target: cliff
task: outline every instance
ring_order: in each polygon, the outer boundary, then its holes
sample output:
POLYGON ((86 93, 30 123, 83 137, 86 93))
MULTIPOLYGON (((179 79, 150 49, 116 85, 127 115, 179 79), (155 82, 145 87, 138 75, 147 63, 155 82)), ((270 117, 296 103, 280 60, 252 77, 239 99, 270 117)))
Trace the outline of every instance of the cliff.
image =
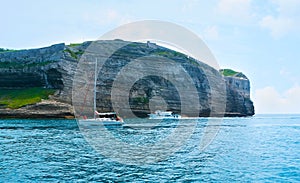
MULTIPOLYGON (((53 118, 57 117, 62 118, 73 116, 74 112, 72 106, 72 96, 73 78, 80 58, 86 49, 90 46, 91 42, 87 42, 80 44, 75 44, 71 45, 59 44, 44 48, 25 50, 0 52, 0 90, 6 90, 36 87, 55 89, 56 91, 50 98, 39 103, 26 105, 18 109, 9 109, 1 103, 4 97, 0 96, 0 117, 24 117, 28 118, 32 117, 39 118, 46 117, 53 118)), ((150 65, 152 60, 161 60, 155 67, 162 69, 166 74, 173 75, 175 71, 161 64, 165 58, 170 59, 179 64, 187 71, 193 81, 199 97, 200 108, 198 116, 222 116, 218 110, 218 102, 226 103, 226 107, 224 110, 224 116, 250 116, 254 114, 254 109, 252 101, 250 99, 250 82, 244 75, 230 76, 222 76, 220 72, 205 64, 196 62, 193 58, 188 57, 185 55, 153 44, 151 45, 143 43, 132 43, 126 42, 126 46, 121 48, 111 56, 100 71, 97 81, 97 110, 105 112, 113 109, 110 98, 112 89, 113 81, 121 71, 123 67, 129 64, 131 60, 146 56, 150 65), (212 96, 220 96, 220 99, 214 100, 212 96), (224 86, 226 92, 222 92, 224 86)), ((165 78, 152 75, 136 81, 131 89, 129 95, 130 110, 137 116, 145 117, 150 111, 151 105, 159 97, 165 101, 165 109, 181 113, 181 109, 183 105, 182 101, 176 88, 185 87, 185 81, 181 81, 182 79, 174 77, 176 82, 181 86, 175 86, 165 78)), ((132 69, 141 73, 146 72, 149 67, 145 67, 140 65, 133 65, 132 69)), ((100 44, 106 43, 113 44, 123 44, 125 41, 117 40, 112 41, 104 41, 100 44)), ((116 110, 126 116, 127 108, 122 105, 116 110)), ((129 72, 126 77, 135 77, 135 72, 129 72)), ((188 110, 186 115, 189 116, 188 110)))

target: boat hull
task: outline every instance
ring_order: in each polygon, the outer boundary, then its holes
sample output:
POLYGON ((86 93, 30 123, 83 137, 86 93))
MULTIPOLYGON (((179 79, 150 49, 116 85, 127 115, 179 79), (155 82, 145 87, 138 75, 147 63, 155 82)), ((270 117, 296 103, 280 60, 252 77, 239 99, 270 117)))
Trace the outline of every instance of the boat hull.
POLYGON ((165 115, 161 115, 153 114, 149 114, 149 119, 181 119, 181 116, 179 115, 167 115, 169 116, 165 115))
POLYGON ((98 126, 102 125, 107 126, 122 126, 123 124, 124 123, 119 121, 108 119, 83 119, 79 120, 79 122, 80 125, 89 126, 98 126))
POLYGON ((149 119, 181 119, 181 117, 164 117, 156 116, 152 116, 154 117, 149 117, 149 119))

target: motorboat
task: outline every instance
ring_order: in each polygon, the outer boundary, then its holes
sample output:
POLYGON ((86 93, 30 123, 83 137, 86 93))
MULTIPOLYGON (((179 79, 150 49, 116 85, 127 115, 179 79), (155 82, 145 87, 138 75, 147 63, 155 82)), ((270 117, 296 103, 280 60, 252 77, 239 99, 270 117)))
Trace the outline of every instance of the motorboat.
POLYGON ((181 117, 181 115, 173 113, 172 111, 163 111, 157 110, 153 113, 147 115, 149 115, 149 119, 180 119, 181 117))

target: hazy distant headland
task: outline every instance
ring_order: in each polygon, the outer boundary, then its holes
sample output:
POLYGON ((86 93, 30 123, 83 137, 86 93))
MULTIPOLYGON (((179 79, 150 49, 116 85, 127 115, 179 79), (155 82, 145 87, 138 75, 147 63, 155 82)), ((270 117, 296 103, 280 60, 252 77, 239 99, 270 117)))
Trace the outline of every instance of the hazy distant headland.
MULTIPOLYGON (((39 49, 19 50, 14 50, 0 49, 0 118, 73 118, 74 114, 72 103, 72 94, 73 78, 79 60, 85 51, 92 42, 85 42, 80 44, 74 44, 66 45, 62 43, 39 49)), ((164 57, 179 63, 188 71, 193 80, 198 93, 200 106, 199 115, 201 117, 223 115, 233 117, 250 116, 254 115, 254 108, 253 103, 250 98, 250 83, 248 78, 244 74, 228 69, 218 71, 211 67, 203 63, 198 63, 194 59, 183 54, 154 44, 132 42, 128 42, 128 45, 120 49, 109 58, 105 67, 98 76, 97 83, 97 111, 104 112, 113 110, 110 98, 110 94, 113 81, 117 74, 123 66, 129 63, 131 59, 150 55, 155 58, 164 57), (226 105, 225 114, 218 114, 211 106, 211 99, 212 93, 220 95, 219 91, 213 91, 209 88, 213 83, 217 86, 219 81, 217 78, 222 78, 226 87, 226 105), (209 81, 207 77, 216 78, 209 81)), ((159 96, 164 99, 169 110, 180 113, 180 99, 175 87, 170 82, 160 77, 150 76, 137 82, 133 87, 129 96, 130 107, 133 113, 141 117, 146 117, 150 111, 149 106, 149 100, 155 96, 159 96)), ((125 42, 121 40, 113 40, 105 42, 114 43, 125 42)), ((145 69, 136 67, 135 69, 145 69)))

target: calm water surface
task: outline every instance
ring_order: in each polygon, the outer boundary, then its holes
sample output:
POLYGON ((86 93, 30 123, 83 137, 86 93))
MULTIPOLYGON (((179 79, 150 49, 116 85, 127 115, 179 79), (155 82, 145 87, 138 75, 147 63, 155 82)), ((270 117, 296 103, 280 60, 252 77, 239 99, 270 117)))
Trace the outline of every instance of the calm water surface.
MULTIPOLYGON (((197 124, 195 132, 181 149, 166 159, 155 163, 138 166, 134 165, 127 165, 113 161, 109 158, 103 156, 95 151, 84 138, 75 121, 71 120, 0 120, 0 182, 107 182, 143 182, 147 181, 154 182, 199 182, 203 181, 216 182, 300 182, 300 115, 259 115, 252 118, 225 118, 215 139, 207 149, 201 152, 196 147, 201 139, 203 130, 205 126, 205 119, 195 119, 197 124)), ((111 132, 126 143, 145 144, 155 143, 169 134, 168 132, 177 126, 158 124, 155 128, 145 129, 130 128, 116 129, 111 132)))

